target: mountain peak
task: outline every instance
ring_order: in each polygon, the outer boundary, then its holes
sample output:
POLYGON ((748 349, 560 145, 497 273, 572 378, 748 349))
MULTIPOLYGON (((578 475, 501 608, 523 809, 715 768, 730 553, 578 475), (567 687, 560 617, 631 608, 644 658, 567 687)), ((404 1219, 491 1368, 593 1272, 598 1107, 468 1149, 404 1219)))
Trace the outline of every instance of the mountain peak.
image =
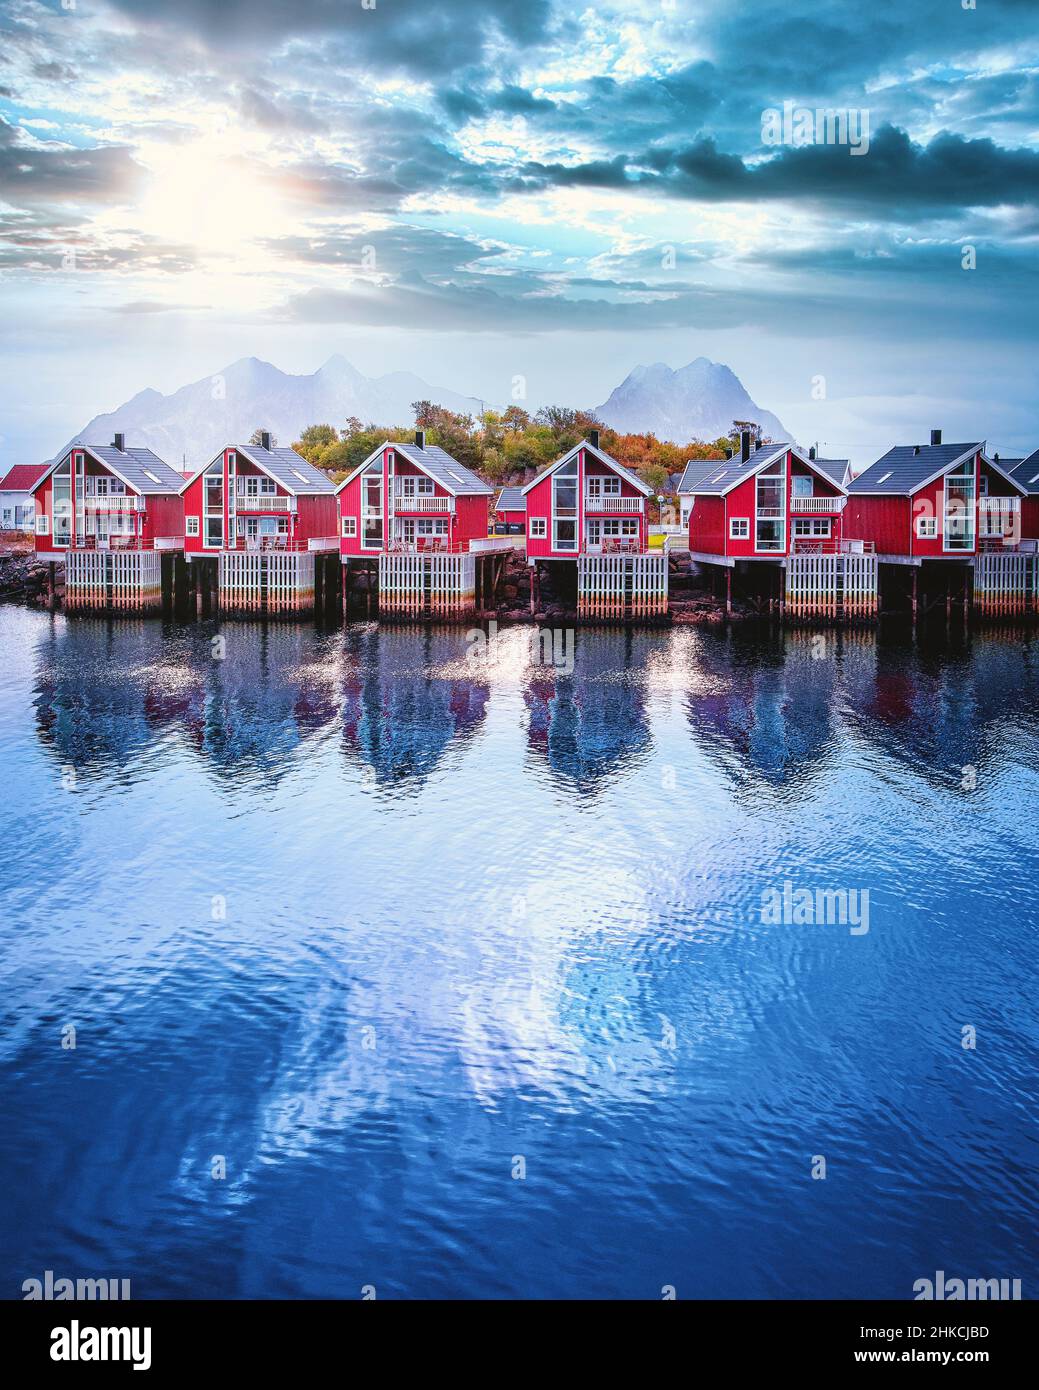
POLYGON ((676 370, 663 363, 636 366, 594 413, 606 424, 623 432, 652 432, 659 438, 682 444, 697 439, 712 441, 727 434, 734 419, 755 419, 773 438, 791 437, 774 414, 757 406, 730 367, 701 356, 676 370))
POLYGON ((429 384, 411 373, 400 373, 369 380, 341 354, 333 354, 318 371, 308 375, 293 375, 256 356, 241 357, 217 373, 188 384, 165 396, 148 387, 116 410, 94 418, 75 438, 92 439, 110 438, 113 428, 125 431, 129 445, 150 447, 161 457, 179 466, 183 459, 195 467, 209 461, 228 443, 248 439, 256 428, 266 428, 285 444, 299 438, 305 426, 326 422, 340 427, 351 415, 387 429, 409 426, 414 418, 410 403, 423 397, 461 414, 475 414, 479 407, 475 400, 429 384))

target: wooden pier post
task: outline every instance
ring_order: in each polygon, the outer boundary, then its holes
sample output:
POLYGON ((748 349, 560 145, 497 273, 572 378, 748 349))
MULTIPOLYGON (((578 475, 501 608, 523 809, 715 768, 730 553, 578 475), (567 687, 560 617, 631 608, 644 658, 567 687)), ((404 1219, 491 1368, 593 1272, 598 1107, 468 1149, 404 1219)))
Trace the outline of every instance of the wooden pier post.
POLYGON ((911 585, 911 595, 912 621, 915 627, 918 616, 918 588, 919 570, 913 566, 911 573, 912 582, 911 585))
POLYGON ((726 579, 725 612, 727 617, 731 617, 732 611, 732 567, 727 567, 725 571, 726 579))

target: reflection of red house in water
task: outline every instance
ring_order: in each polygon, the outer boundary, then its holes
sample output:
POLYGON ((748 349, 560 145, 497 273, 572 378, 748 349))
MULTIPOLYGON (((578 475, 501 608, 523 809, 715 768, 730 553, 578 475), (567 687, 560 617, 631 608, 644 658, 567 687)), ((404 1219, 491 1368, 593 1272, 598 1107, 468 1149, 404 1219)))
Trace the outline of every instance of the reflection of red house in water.
POLYGON ((451 746, 468 741, 483 724, 490 693, 486 682, 449 673, 457 660, 457 644, 449 637, 431 637, 420 667, 415 668, 415 638, 405 631, 384 629, 366 636, 352 653, 342 687, 341 713, 344 747, 352 758, 359 760, 378 782, 389 786, 420 783, 433 772, 451 746))

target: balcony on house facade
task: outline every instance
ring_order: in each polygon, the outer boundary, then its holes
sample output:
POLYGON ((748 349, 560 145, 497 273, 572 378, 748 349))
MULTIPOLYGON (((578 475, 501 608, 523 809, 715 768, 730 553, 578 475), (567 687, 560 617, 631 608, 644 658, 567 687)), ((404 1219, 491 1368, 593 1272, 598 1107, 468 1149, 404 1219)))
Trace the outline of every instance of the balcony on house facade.
POLYGON ((826 495, 813 495, 807 496, 794 494, 790 500, 790 509, 793 514, 830 514, 839 513, 844 507, 847 501, 846 496, 826 495))
POLYGON ((292 512, 296 510, 296 497, 285 496, 270 492, 247 492, 240 484, 235 496, 236 510, 241 513, 250 511, 265 512, 292 512))
POLYGON ((1021 497, 1017 496, 986 496, 978 498, 978 533, 979 539, 1005 538, 1012 541, 1020 538, 1021 497))
POLYGON ((454 498, 450 496, 437 496, 430 493, 395 491, 393 500, 395 513, 433 513, 448 514, 454 512, 454 498))
POLYGON ((644 498, 640 496, 634 497, 621 495, 617 493, 586 493, 584 500, 584 508, 586 512, 616 513, 632 513, 639 514, 644 511, 644 498))
POLYGON ((87 491, 83 498, 84 507, 91 510, 100 510, 114 512, 136 512, 144 509, 144 499, 134 495, 130 495, 102 492, 94 493, 87 491))

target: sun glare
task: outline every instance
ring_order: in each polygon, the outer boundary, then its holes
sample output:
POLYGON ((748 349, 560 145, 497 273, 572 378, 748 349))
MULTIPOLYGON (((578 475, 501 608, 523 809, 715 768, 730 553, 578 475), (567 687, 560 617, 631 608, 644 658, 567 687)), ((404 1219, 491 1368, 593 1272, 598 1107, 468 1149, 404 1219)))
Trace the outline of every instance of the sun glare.
POLYGON ((215 151, 207 141, 198 141, 187 146, 154 148, 141 158, 152 174, 149 185, 137 209, 137 223, 143 233, 196 249, 207 256, 240 256, 244 249, 259 236, 268 237, 283 232, 285 217, 278 198, 265 187, 263 179, 243 156, 215 151))

